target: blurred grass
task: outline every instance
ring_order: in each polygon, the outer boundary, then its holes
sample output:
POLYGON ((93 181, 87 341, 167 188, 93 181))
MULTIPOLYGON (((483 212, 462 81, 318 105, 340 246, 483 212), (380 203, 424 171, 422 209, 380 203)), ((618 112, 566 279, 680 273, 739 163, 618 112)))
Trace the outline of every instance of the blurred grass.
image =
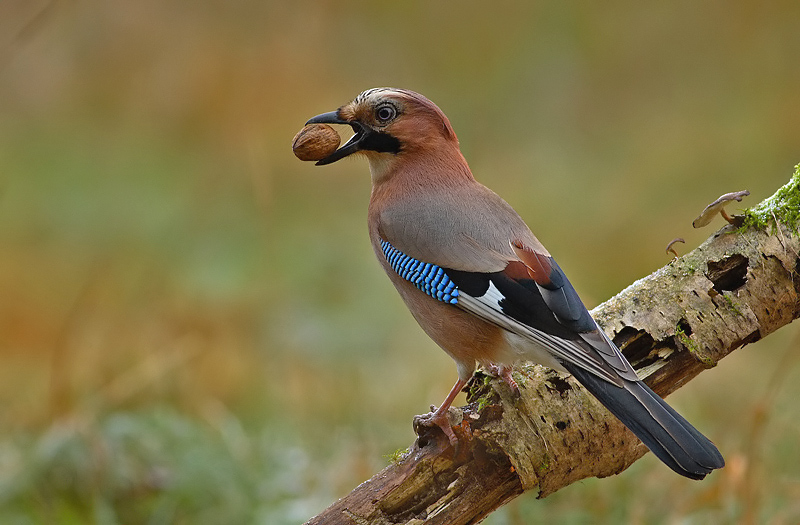
MULTIPOLYGON (((385 465, 384 455, 411 442, 410 417, 442 399, 456 374, 450 360, 420 333, 373 259, 364 224, 369 190, 364 162, 345 161, 324 169, 298 163, 288 148, 292 136, 309 116, 333 109, 369 86, 396 85, 424 92, 448 113, 476 176, 511 201, 559 260, 590 307, 668 261, 663 246, 676 235, 697 246, 711 231, 692 231, 690 222, 709 201, 726 192, 748 188, 752 206, 783 184, 800 156, 799 6, 795 2, 745 3, 494 4, 488 17, 485 4, 330 2, 58 2, 13 0, 0 5, 0 395, 0 522, 13 523, 294 523, 307 519, 385 465)), ((800 482, 797 327, 791 326, 737 353, 672 396, 673 403, 719 444, 729 467, 700 484, 676 478, 649 456, 619 477, 581 482, 540 502, 526 494, 486 522, 633 523, 712 522, 791 523, 800 520, 800 482)))

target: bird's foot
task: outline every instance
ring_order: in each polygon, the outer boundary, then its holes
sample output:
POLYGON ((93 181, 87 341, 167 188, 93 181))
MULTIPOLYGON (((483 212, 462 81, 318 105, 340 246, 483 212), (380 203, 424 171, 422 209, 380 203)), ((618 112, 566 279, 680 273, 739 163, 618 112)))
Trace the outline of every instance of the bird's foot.
POLYGON ((491 364, 486 367, 486 371, 491 375, 501 378, 512 390, 515 394, 519 394, 519 386, 513 378, 511 373, 512 371, 512 367, 507 365, 499 365, 491 364))
POLYGON ((438 427, 448 439, 450 445, 457 449, 459 441, 453 429, 453 425, 460 425, 461 421, 452 421, 459 419, 463 420, 463 413, 456 409, 450 409, 443 411, 431 405, 431 412, 427 414, 415 416, 413 422, 414 430, 420 437, 424 430, 420 427, 428 427, 426 428, 438 427))

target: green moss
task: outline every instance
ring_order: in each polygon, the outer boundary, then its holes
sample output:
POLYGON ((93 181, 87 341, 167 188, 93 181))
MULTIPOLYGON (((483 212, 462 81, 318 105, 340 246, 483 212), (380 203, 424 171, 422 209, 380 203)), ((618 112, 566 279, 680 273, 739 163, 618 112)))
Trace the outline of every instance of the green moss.
POLYGON ((543 473, 549 469, 550 465, 550 457, 548 454, 546 457, 545 455, 543 462, 538 466, 538 470, 540 474, 543 473))
POLYGON ((478 407, 479 412, 483 410, 487 406, 494 402, 494 396, 492 391, 489 389, 486 393, 477 399, 478 407))
POLYGON ((687 274, 692 275, 697 272, 697 261, 693 259, 691 260, 685 260, 683 268, 684 268, 687 274))
POLYGON ((699 349, 696 344, 684 331, 678 324, 675 329, 675 335, 680 341, 692 354, 696 355, 699 353, 699 349))
POLYGON ((716 362, 701 349, 694 340, 692 340, 690 336, 686 334, 680 326, 676 326, 675 330, 675 334, 678 339, 688 350, 693 357, 708 367, 712 367, 716 365, 716 362))
POLYGON ((730 293, 723 293, 722 296, 726 302, 729 308, 738 315, 743 317, 744 315, 733 300, 730 293))
POLYGON ((390 464, 395 464, 399 462, 406 457, 409 452, 410 452, 410 448, 404 448, 406 449, 400 448, 402 449, 398 449, 391 453, 383 455, 387 460, 390 464))
POLYGON ((776 227, 778 223, 782 224, 797 233, 800 220, 800 164, 798 164, 790 181, 771 196, 753 208, 744 211, 744 221, 739 231, 753 228, 766 230, 769 226, 776 227))
POLYGON ((480 372, 477 372, 476 377, 480 374, 480 380, 474 381, 472 382, 467 395, 467 401, 471 403, 477 403, 479 412, 487 406, 494 403, 496 399, 496 395, 490 385, 492 379, 491 377, 480 372))
POLYGON ((482 411, 484 408, 497 402, 497 395, 491 386, 492 378, 493 377, 480 373, 481 377, 480 381, 474 381, 467 394, 467 401, 471 403, 478 403, 478 412, 482 411))
POLYGON ((489 388, 489 384, 491 379, 488 375, 483 375, 480 371, 476 373, 476 378, 479 374, 481 377, 480 381, 473 381, 470 386, 468 394, 468 401, 472 402, 474 398, 484 395, 489 388))

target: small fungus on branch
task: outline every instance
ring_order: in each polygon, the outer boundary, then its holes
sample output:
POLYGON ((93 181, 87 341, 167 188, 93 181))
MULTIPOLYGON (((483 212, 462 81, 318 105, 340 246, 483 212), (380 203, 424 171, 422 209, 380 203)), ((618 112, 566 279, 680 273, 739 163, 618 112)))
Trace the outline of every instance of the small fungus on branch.
POLYGON ((733 200, 741 202, 744 197, 750 194, 746 189, 742 191, 733 192, 722 195, 716 200, 707 206, 699 216, 694 220, 692 224, 694 228, 699 228, 708 225, 716 214, 720 213, 725 220, 731 224, 735 224, 735 220, 725 212, 724 207, 733 200))
POLYGON ((679 256, 675 249, 674 250, 673 245, 679 242, 681 243, 685 243, 684 239, 680 237, 677 237, 669 242, 666 248, 666 253, 671 253, 675 256, 676 260, 679 256))

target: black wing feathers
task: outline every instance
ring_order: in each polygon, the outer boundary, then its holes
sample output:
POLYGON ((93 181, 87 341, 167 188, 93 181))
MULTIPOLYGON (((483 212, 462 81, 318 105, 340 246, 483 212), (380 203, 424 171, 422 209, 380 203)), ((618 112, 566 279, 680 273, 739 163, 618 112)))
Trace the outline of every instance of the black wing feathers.
POLYGON ((520 322, 547 334, 567 339, 576 340, 579 336, 570 327, 563 324, 556 318, 543 297, 536 283, 531 279, 514 280, 503 272, 485 273, 464 272, 447 269, 444 271, 458 287, 460 291, 474 297, 479 297, 485 295, 491 283, 505 297, 498 303, 504 314, 520 322))
POLYGON ((542 295, 546 303, 561 322, 578 332, 587 332, 596 329, 595 323, 580 299, 574 288, 556 262, 550 256, 551 271, 549 277, 550 283, 538 285, 542 288, 542 295))
POLYGON ((454 282, 461 292, 466 293, 474 297, 479 297, 484 295, 487 291, 489 287, 491 274, 487 273, 483 273, 460 271, 447 268, 443 268, 448 277, 454 282))

